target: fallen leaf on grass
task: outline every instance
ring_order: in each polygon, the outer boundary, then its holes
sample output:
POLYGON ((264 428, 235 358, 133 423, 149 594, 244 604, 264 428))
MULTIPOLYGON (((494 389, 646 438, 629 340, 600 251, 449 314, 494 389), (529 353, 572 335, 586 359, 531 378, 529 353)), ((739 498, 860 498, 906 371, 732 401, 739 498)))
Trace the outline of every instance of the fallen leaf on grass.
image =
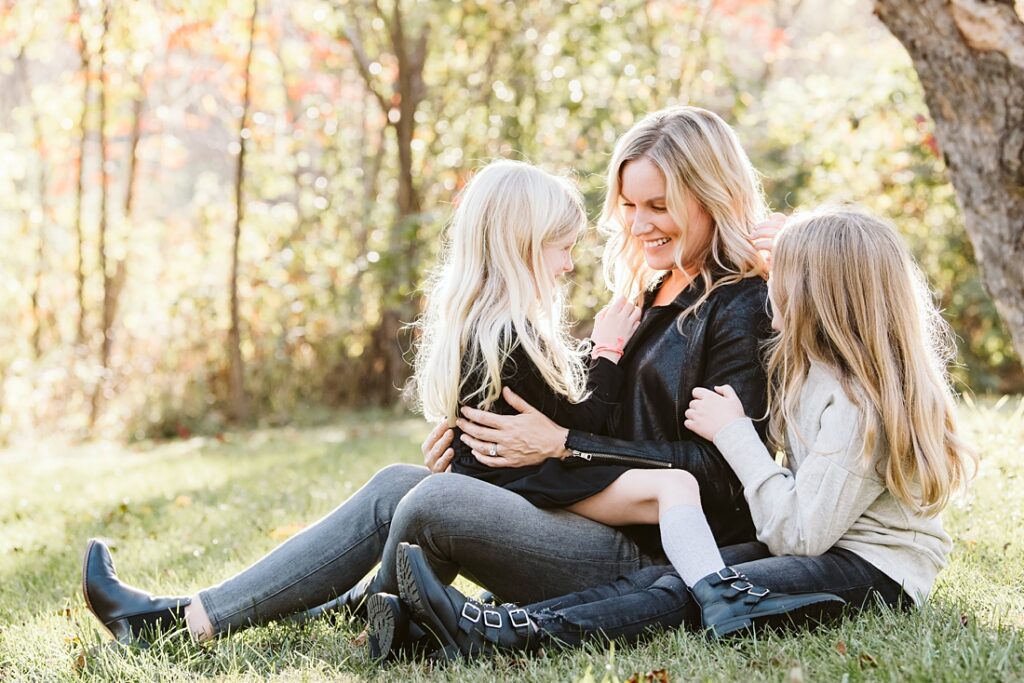
POLYGON ((174 504, 178 507, 183 508, 188 507, 192 505, 192 500, 189 496, 185 495, 180 495, 174 500, 174 504))
POLYGON ((862 652, 859 657, 859 661, 862 668, 865 667, 875 668, 879 666, 877 659, 870 654, 866 652, 862 652))
POLYGON ((296 533, 302 530, 305 526, 293 523, 278 527, 270 531, 269 535, 272 540, 282 541, 288 539, 296 533))
POLYGON ((845 656, 847 653, 847 646, 845 641, 841 640, 836 643, 835 649, 838 653, 845 656))
POLYGON ((362 647, 366 644, 368 637, 368 630, 364 629, 357 635, 350 640, 350 645, 357 647, 362 647))
POLYGON ((652 670, 642 674, 638 672, 633 673, 625 683, 670 683, 670 679, 666 668, 658 670, 652 670))
POLYGON ((962 627, 966 628, 969 624, 969 616, 966 612, 962 612, 960 616, 960 623, 962 627))

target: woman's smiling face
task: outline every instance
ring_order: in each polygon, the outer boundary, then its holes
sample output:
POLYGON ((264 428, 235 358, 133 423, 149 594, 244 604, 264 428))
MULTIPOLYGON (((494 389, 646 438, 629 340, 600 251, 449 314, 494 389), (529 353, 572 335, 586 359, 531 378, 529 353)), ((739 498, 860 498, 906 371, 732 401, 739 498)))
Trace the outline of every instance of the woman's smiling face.
POLYGON ((682 260, 685 268, 698 261, 710 240, 713 222, 700 205, 691 197, 687 196, 683 207, 687 222, 685 234, 668 212, 665 179, 659 168, 649 159, 642 157, 626 163, 621 169, 620 202, 624 224, 630 235, 641 243, 648 266, 655 270, 671 270, 677 268, 675 254, 682 240, 682 260))

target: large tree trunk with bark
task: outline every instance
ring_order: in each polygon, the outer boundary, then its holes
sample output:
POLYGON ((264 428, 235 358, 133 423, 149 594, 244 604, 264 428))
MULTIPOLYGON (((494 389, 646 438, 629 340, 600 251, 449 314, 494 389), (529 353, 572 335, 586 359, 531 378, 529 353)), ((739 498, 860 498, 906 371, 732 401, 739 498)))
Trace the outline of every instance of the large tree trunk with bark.
POLYGON ((929 110, 935 122, 936 133, 986 285, 1011 334, 1017 353, 1024 359, 1024 23, 1015 11, 1013 0, 875 0, 875 12, 909 52, 922 85, 929 110))

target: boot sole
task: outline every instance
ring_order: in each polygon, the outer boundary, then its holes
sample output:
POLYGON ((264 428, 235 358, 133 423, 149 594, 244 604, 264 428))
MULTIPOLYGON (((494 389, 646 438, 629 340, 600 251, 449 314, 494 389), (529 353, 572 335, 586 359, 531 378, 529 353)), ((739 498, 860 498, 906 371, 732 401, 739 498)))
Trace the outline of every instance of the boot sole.
POLYGON ((369 634, 368 638, 371 658, 376 660, 389 659, 393 657, 396 631, 397 627, 397 619, 393 604, 387 599, 377 595, 372 595, 367 602, 367 610, 369 634))
POLYGON ((814 617, 808 620, 814 623, 822 623, 840 615, 843 611, 846 605, 845 601, 837 600, 823 600, 802 606, 793 610, 779 610, 755 616, 746 615, 734 618, 712 626, 708 630, 710 635, 714 638, 721 638, 760 628, 780 630, 793 625, 799 619, 807 618, 808 613, 813 613, 814 617))
POLYGON ((461 656, 461 650, 440 619, 430 606, 428 601, 421 595, 417 583, 418 571, 409 559, 404 547, 399 547, 396 563, 397 575, 401 599, 405 601, 419 620, 421 626, 431 633, 443 645, 442 650, 446 659, 454 659, 461 656), (452 653, 459 653, 455 657, 452 653))

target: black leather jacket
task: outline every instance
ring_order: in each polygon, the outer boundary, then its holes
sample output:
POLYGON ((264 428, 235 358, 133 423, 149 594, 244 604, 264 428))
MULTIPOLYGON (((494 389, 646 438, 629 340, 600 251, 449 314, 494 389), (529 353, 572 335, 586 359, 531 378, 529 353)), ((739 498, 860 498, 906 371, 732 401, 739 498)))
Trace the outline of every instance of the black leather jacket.
MULTIPOLYGON (((737 393, 748 416, 761 419, 766 409, 766 378, 762 360, 761 346, 771 333, 766 283, 760 278, 752 278, 716 289, 696 313, 679 322, 680 314, 703 292, 696 282, 666 306, 652 307, 654 292, 646 297, 641 324, 626 347, 621 362, 625 381, 619 405, 611 417, 606 436, 571 429, 565 446, 580 453, 617 455, 667 462, 694 475, 700 485, 702 505, 719 546, 755 540, 755 532, 739 481, 714 444, 684 428, 684 416, 694 388, 730 384, 737 393)), ((648 532, 635 539, 648 549, 654 537, 648 532)), ((763 439, 766 421, 754 419, 763 439)))

